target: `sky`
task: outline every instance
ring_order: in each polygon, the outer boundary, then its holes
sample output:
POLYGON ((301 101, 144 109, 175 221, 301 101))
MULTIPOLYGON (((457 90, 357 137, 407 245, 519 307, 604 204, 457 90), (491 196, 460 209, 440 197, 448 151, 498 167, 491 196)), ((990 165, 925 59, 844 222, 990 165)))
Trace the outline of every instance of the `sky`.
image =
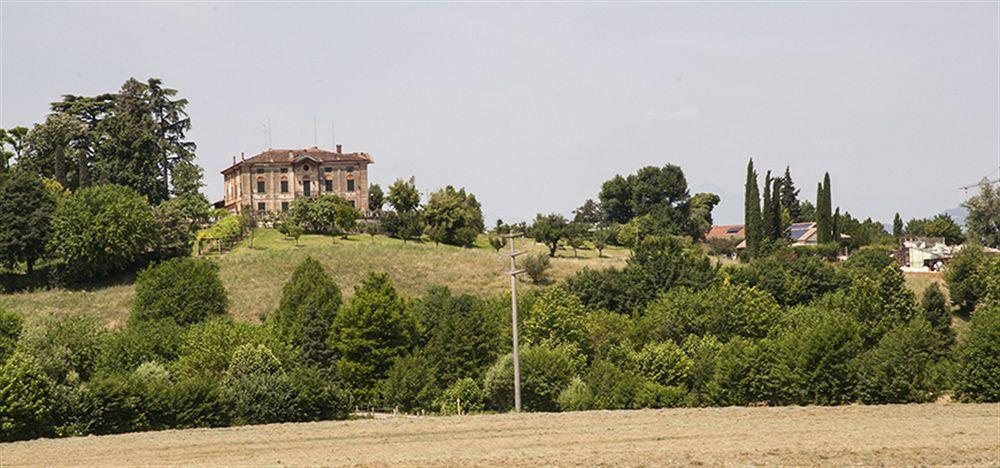
POLYGON ((1000 7, 997 3, 755 4, 630 3, 434 4, 252 3, 14 3, 0 2, 0 127, 30 126, 45 119, 49 103, 67 93, 88 95, 117 90, 126 79, 156 77, 188 99, 199 163, 205 168, 207 196, 214 201, 222 196, 222 169, 243 152, 248 157, 265 149, 267 122, 273 148, 332 147, 334 137, 346 150, 371 153, 370 180, 385 185, 413 175, 424 194, 447 185, 463 186, 480 199, 487 222, 529 220, 537 213, 569 213, 587 198, 597 198, 602 181, 650 165, 677 164, 684 170, 692 193, 711 190, 724 198, 715 215, 716 223, 741 223, 746 162, 752 156, 759 171, 783 172, 788 165, 804 199, 812 199, 825 171, 831 174, 834 204, 856 216, 889 221, 897 211, 905 218, 929 216, 960 205, 967 195, 959 187, 977 182, 1000 166, 1000 7))

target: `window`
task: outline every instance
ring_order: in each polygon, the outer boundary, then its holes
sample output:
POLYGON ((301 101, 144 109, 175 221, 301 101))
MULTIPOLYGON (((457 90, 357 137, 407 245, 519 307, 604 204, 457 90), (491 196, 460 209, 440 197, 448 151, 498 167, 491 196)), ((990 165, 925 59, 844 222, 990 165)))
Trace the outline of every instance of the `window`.
POLYGON ((309 172, 310 169, 309 165, 305 165, 304 167, 303 165, 303 171, 305 172, 309 172))
POLYGON ((311 183, 308 177, 304 177, 302 182, 303 186, 303 193, 306 197, 311 195, 311 183))
POLYGON ((280 171, 280 173, 284 174, 288 172, 288 169, 286 168, 281 168, 280 171))
POLYGON ((355 190, 355 181, 352 179, 348 179, 347 182, 347 191, 350 192, 354 192, 355 190))
POLYGON ((325 185, 324 190, 327 192, 333 192, 333 183, 332 179, 326 179, 324 182, 325 185))
POLYGON ((256 168, 255 171, 255 173, 259 174, 263 174, 265 171, 265 169, 263 168, 256 168))
POLYGON ((330 166, 326 167, 325 166, 324 170, 326 173, 330 173, 333 172, 333 167, 328 167, 330 166))
POLYGON ((352 207, 357 208, 357 204, 356 200, 351 200, 352 207))
POLYGON ((347 167, 346 170, 349 173, 353 173, 355 168, 353 167, 347 167))
POLYGON ((264 193, 265 191, 265 182, 263 178, 258 178, 257 183, 257 193, 264 193))
POLYGON ((280 189, 281 193, 288 193, 288 183, 287 179, 284 179, 280 181, 280 189))
POLYGON ((281 205, 281 211, 283 211, 283 212, 288 210, 289 204, 288 202, 282 202, 281 205))
POLYGON ((262 202, 261 202, 257 204, 257 207, 258 211, 265 211, 266 209, 266 203, 262 202))

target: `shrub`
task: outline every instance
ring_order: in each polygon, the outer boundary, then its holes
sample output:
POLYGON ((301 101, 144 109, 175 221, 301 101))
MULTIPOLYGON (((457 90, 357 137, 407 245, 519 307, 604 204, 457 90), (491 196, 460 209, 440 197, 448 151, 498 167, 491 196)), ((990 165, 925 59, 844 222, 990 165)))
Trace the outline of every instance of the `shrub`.
POLYGON ((49 317, 42 321, 40 325, 27 330, 21 338, 20 345, 24 352, 30 355, 38 367, 53 381, 58 384, 73 385, 89 379, 95 370, 106 334, 95 318, 83 315, 69 315, 58 317, 49 317))
POLYGON ((840 311, 855 318, 861 326, 861 331, 866 347, 872 347, 887 332, 896 326, 907 323, 917 313, 914 294, 907 288, 901 271, 892 265, 873 275, 864 275, 855 277, 850 287, 822 301, 822 307, 840 311))
POLYGON ((895 328, 883 336, 876 347, 867 353, 861 360, 859 386, 859 392, 862 402, 875 404, 925 402, 933 399, 941 387, 941 379, 934 367, 939 343, 930 324, 921 318, 916 318, 907 324, 895 328))
POLYGON ((349 411, 349 404, 348 395, 339 388, 330 372, 309 367, 299 367, 292 372, 289 377, 294 396, 295 414, 295 421, 314 421, 336 419, 346 419, 349 411))
POLYGON ((944 272, 944 278, 947 284, 952 303, 966 313, 971 312, 979 301, 986 295, 986 286, 983 276, 977 274, 987 260, 982 248, 976 245, 971 244, 965 246, 952 258, 944 272))
POLYGON ((776 344, 778 357, 776 372, 785 389, 782 399, 792 403, 830 405, 843 404, 854 400, 857 382, 857 359, 862 351, 862 341, 858 323, 849 316, 834 312, 821 312, 813 310, 811 314, 781 336, 776 344))
POLYGON ((223 384, 226 399, 232 407, 234 424, 261 424, 290 421, 295 419, 296 405, 294 390, 290 380, 282 368, 281 364, 271 351, 264 345, 245 344, 234 350, 233 358, 223 384))
POLYGON ((630 311, 631 303, 629 299, 629 285, 624 271, 616 268, 609 268, 596 270, 585 267, 584 269, 565 280, 564 287, 578 297, 587 308, 593 310, 603 309, 623 314, 630 311))
POLYGON ((545 282, 547 279, 547 273, 550 266, 550 261, 549 256, 541 253, 536 254, 529 254, 526 256, 523 264, 526 274, 531 278, 532 282, 537 284, 545 282))
POLYGON ((82 387, 82 397, 77 413, 78 424, 86 434, 111 434, 147 430, 150 426, 146 411, 144 386, 137 380, 126 374, 104 375, 91 380, 82 387))
POLYGON ((52 193, 38 176, 28 171, 16 169, 5 173, 0 172, 0 265, 14 267, 20 262, 26 263, 28 273, 32 272, 35 262, 45 254, 45 247, 50 235, 52 218, 56 207, 56 200, 52 193))
POLYGON ((756 258, 746 265, 733 267, 726 270, 733 283, 756 287, 760 290, 769 292, 780 305, 788 305, 806 304, 825 294, 846 286, 846 278, 840 276, 830 263, 812 255, 804 255, 795 251, 782 250, 767 257, 756 258))
POLYGON ((981 307, 973 313, 969 327, 958 350, 958 367, 956 375, 956 394, 962 401, 979 402, 1000 402, 1000 356, 997 352, 997 347, 1000 342, 1000 305, 992 305, 987 307, 981 307))
POLYGON ((407 352, 416 334, 416 323, 405 300, 399 296, 387 275, 371 273, 358 286, 352 299, 336 316, 328 343, 338 356, 337 366, 341 381, 358 399, 374 397, 373 390, 377 382, 384 379, 395 358, 407 352))
POLYGON ((428 227, 441 231, 440 241, 446 244, 462 246, 472 246, 475 242, 477 237, 484 229, 483 217, 480 204, 472 193, 467 194, 464 188, 457 191, 450 185, 443 189, 430 194, 429 200, 424 210, 424 219, 428 227))
POLYGON ((14 353, 15 347, 23 329, 23 318, 14 312, 10 312, 0 308, 0 365, 2 365, 10 355, 14 353))
POLYGON ((300 349, 306 361, 317 365, 326 363, 328 351, 326 340, 342 299, 340 290, 318 261, 308 256, 294 271, 291 278, 283 287, 281 301, 279 307, 269 318, 278 338, 300 349))
POLYGON ((229 301, 224 287, 218 273, 218 266, 210 261, 188 258, 175 258, 144 269, 137 276, 135 286, 135 297, 132 314, 130 320, 143 321, 169 319, 183 325, 200 322, 211 316, 226 314, 229 301))
POLYGON ((577 344, 582 342, 585 336, 584 320, 587 312, 578 298, 560 286, 547 289, 540 294, 525 315, 523 321, 523 336, 526 344, 554 347, 569 343, 577 344))
MULTIPOLYGON (((541 346, 524 348, 520 354, 522 380, 521 384, 522 402, 524 411, 558 411, 558 398, 563 389, 567 386, 574 375, 577 366, 572 355, 566 349, 552 349, 541 346)), ((484 392, 491 408, 500 411, 509 411, 514 407, 513 382, 513 358, 510 353, 499 359, 485 374, 484 383, 484 392)))
POLYGON ((561 411, 585 411, 594 409, 594 394, 582 379, 575 377, 569 384, 560 394, 558 400, 559 407, 561 411))
POLYGON ((947 300, 938 283, 933 283, 925 290, 921 300, 921 309, 923 317, 930 325, 936 335, 939 339, 939 347, 942 351, 951 347, 955 341, 955 333, 951 326, 951 314, 948 305, 947 300))
POLYGON ((645 315, 639 321, 639 328, 649 335, 647 341, 681 341, 689 334, 712 334, 725 341, 733 337, 760 338, 766 336, 778 322, 781 312, 779 306, 768 293, 744 286, 723 284, 703 290, 693 290, 681 287, 672 289, 658 300, 649 305, 645 315))
POLYGON ((647 408, 673 408, 685 406, 688 401, 688 392, 686 388, 682 386, 667 386, 651 381, 645 381, 638 389, 635 395, 632 407, 636 409, 647 408))
POLYGON ((23 353, 15 352, 0 368, 0 441, 9 441, 47 436, 53 433, 53 414, 55 406, 54 384, 31 358, 23 353))
POLYGON ((593 359, 609 359, 613 354, 617 354, 622 347, 628 347, 631 338, 635 333, 635 323, 628 315, 600 310, 588 313, 584 319, 584 327, 585 337, 581 346, 584 352, 593 359))
POLYGON ((176 201, 181 199, 176 198, 164 202, 153 208, 153 215, 155 222, 155 233, 153 250, 156 258, 165 259, 190 255, 196 234, 194 222, 176 201))
POLYGON ((382 220, 382 224, 385 229, 387 234, 391 237, 402 239, 404 243, 408 240, 416 239, 420 237, 424 227, 421 215, 415 211, 409 211, 405 212, 389 212, 384 215, 382 220))
POLYGON ((94 278, 129 269, 143 257, 155 240, 156 227, 152 211, 145 198, 130 188, 117 185, 98 185, 78 190, 61 201, 54 214, 50 244, 50 252, 63 259, 64 277, 71 282, 94 278))
POLYGON ((886 268, 890 266, 898 266, 895 262, 892 256, 883 249, 876 246, 867 246, 856 251, 842 264, 845 269, 860 274, 874 275, 886 268))
POLYGON ((445 415, 464 414, 481 412, 484 408, 484 396, 482 391, 476 381, 471 378, 464 378, 456 381, 450 386, 439 396, 437 405, 441 414, 445 415))
POLYGON ((712 404, 708 391, 709 383, 713 380, 718 355, 721 351, 722 345, 713 335, 700 336, 696 335, 689 335, 684 341, 682 347, 692 364, 688 375, 688 387, 691 391, 691 404, 702 406, 712 404))
POLYGON ((413 412, 432 409, 439 391, 436 385, 436 371, 432 362, 421 354, 417 353, 396 358, 385 379, 379 383, 379 392, 384 406, 388 408, 396 408, 405 412, 413 412))
POLYGON ((748 340, 740 336, 720 346, 714 357, 714 364, 710 378, 705 384, 701 400, 716 406, 746 405, 759 402, 774 402, 777 384, 774 380, 772 374, 774 354, 769 342, 762 340, 748 340))
POLYGON ((103 341, 96 363, 97 372, 107 374, 123 374, 131 372, 144 363, 153 361, 167 363, 177 359, 183 336, 183 328, 172 320, 163 320, 133 323, 118 331, 109 334, 103 341))
POLYGON ((242 216, 225 216, 218 220, 210 227, 198 233, 198 238, 206 238, 215 239, 225 246, 231 246, 242 237, 246 228, 246 219, 242 216))
POLYGON ((631 353, 629 357, 629 366, 632 371, 650 381, 661 385, 665 387, 682 385, 686 383, 692 365, 691 361, 684 353, 682 349, 672 341, 657 343, 647 343, 640 351, 631 353))
MULTIPOLYGON (((426 331, 425 355, 436 365, 438 383, 444 386, 468 376, 476 379, 494 362, 507 342, 504 337, 510 334, 504 332, 504 314, 498 312, 496 301, 481 300, 469 295, 453 296, 447 288, 431 288, 415 309, 420 313, 422 329, 426 331)), ((503 311, 508 308, 510 304, 502 303, 503 311)))
POLYGON ((249 324, 235 321, 228 316, 218 316, 190 326, 184 333, 178 352, 178 359, 171 364, 175 375, 185 378, 221 379, 229 368, 234 350, 242 345, 253 342, 259 342, 260 330, 249 324))
POLYGON ((222 427, 231 423, 231 409, 223 394, 222 388, 217 379, 202 377, 194 377, 180 380, 173 384, 160 387, 151 396, 150 405, 155 415, 150 422, 154 427, 182 429, 200 427, 222 427))
POLYGON ((609 361, 595 361, 582 377, 584 381, 593 393, 593 408, 598 409, 622 409, 635 408, 636 398, 645 382, 642 378, 630 372, 625 372, 609 361))

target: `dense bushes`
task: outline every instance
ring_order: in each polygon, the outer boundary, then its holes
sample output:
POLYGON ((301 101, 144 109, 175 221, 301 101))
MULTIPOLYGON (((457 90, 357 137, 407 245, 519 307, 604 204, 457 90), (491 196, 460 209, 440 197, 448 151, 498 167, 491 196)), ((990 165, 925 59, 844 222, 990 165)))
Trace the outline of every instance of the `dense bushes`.
POLYGON ((143 255, 153 247, 156 235, 153 213, 145 198, 130 188, 117 185, 101 185, 77 190, 59 203, 54 215, 49 249, 64 261, 63 267, 66 279, 70 281, 79 281, 129 269, 142 259, 143 255))
POLYGON ((958 348, 958 365, 956 380, 956 393, 963 401, 988 402, 1000 402, 1000 355, 997 351, 1000 340, 1000 304, 990 304, 974 312, 964 341, 958 348))
POLYGON ((14 353, 0 368, 0 441, 7 441, 39 437, 53 434, 52 426, 55 406, 54 385, 32 358, 22 353, 14 353))
MULTIPOLYGON (((554 349, 542 346, 534 346, 522 349, 520 353, 522 406, 527 411, 555 411, 559 409, 558 399, 560 394, 570 382, 578 370, 578 362, 572 354, 564 349, 554 349)), ((486 373, 484 380, 484 392, 491 408, 500 411, 509 411, 514 407, 513 382, 513 355, 507 354, 498 360, 486 373)))
POLYGON ((200 322, 211 316, 225 314, 228 306, 228 300, 225 289, 218 275, 218 266, 212 262, 187 258, 175 258, 147 268, 138 273, 135 285, 135 300, 131 319, 140 321, 168 319, 184 325, 200 322))

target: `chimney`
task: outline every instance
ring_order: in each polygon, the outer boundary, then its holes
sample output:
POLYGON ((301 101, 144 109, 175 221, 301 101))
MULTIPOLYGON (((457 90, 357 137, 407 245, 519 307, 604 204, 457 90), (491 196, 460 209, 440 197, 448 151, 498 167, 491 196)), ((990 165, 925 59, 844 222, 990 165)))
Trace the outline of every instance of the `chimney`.
POLYGON ((342 146, 341 144, 337 144, 336 147, 336 152, 337 154, 341 154, 342 152, 342 146))
POLYGON ((241 161, 245 161, 245 157, 244 152, 241 152, 241 161))
POLYGON ((234 155, 232 158, 232 164, 235 165, 236 163, 236 158, 234 155))

